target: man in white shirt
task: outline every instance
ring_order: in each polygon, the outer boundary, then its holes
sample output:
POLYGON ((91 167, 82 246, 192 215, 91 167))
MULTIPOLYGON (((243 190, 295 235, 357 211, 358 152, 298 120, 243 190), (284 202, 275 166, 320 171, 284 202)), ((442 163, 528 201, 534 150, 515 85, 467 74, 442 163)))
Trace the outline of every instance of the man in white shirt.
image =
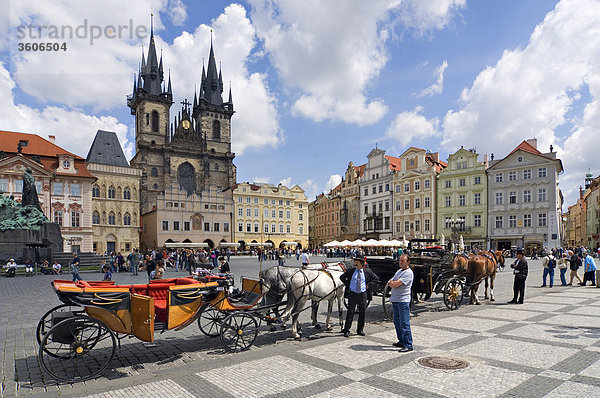
POLYGON ((57 260, 55 260, 52 266, 52 267, 54 274, 60 274, 61 272, 61 264, 58 263, 57 260))
POLYGON ((548 275, 550 279, 549 286, 551 289, 553 286, 554 270, 557 264, 557 261, 550 250, 546 250, 545 255, 542 260, 543 270, 543 283, 541 287, 547 287, 546 278, 548 275))
POLYGON ((303 253, 301 254, 300 259, 302 266, 303 270, 304 268, 305 270, 309 263, 309 258, 308 254, 306 250, 303 250, 303 253))
POLYGON ((399 352, 409 352, 413 350, 413 346, 412 335, 410 325, 410 305, 412 296, 411 291, 414 275, 410 265, 408 255, 402 254, 399 258, 398 263, 400 268, 392 278, 387 283, 391 290, 390 301, 393 307, 393 319, 396 331, 398 342, 392 345, 400 348, 399 352))

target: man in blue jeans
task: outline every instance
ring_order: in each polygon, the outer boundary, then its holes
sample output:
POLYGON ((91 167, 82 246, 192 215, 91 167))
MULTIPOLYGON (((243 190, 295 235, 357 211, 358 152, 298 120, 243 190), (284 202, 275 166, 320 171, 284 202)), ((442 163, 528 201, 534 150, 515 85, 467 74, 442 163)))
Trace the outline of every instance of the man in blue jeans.
POLYGON ((412 270, 409 266, 409 257, 405 254, 401 254, 398 261, 400 268, 392 278, 388 281, 388 285, 391 289, 390 301, 393 307, 393 319, 396 331, 398 342, 392 345, 400 348, 399 352, 409 352, 413 350, 413 344, 410 323, 410 313, 411 291, 414 276, 412 270))

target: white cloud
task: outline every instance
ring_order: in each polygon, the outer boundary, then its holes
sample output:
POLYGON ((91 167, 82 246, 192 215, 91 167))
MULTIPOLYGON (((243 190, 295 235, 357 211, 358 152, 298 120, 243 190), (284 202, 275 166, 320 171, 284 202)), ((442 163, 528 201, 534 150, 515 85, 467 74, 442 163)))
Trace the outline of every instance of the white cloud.
POLYGON ((184 23, 187 18, 187 14, 186 7, 181 0, 169 0, 168 13, 172 23, 176 26, 180 26, 184 23))
POLYGON ((444 60, 442 64, 437 68, 433 71, 433 76, 436 81, 426 88, 420 91, 416 96, 419 97, 432 96, 437 94, 441 94, 443 90, 444 77, 444 73, 448 65, 447 60, 444 60))
POLYGON ((259 183, 268 184, 271 178, 269 177, 254 177, 253 182, 255 183, 259 183))
POLYGON ((279 184, 283 185, 289 188, 293 187, 292 186, 292 177, 288 177, 281 180, 280 180, 279 184))
POLYGON ((299 185, 304 191, 309 201, 313 201, 315 198, 319 193, 318 188, 318 184, 311 179, 307 179, 307 180, 300 184, 299 185))
POLYGON ((428 119, 421 114, 423 107, 416 107, 413 111, 403 112, 399 113, 388 128, 385 133, 386 136, 397 140, 404 146, 406 146, 414 140, 421 140, 440 135, 439 128, 439 120, 436 118, 428 119))
POLYGON ((33 108, 23 104, 15 103, 13 92, 15 84, 5 66, 0 61, 0 97, 4 99, 0 103, 0 116, 2 130, 32 133, 37 134, 47 139, 49 135, 56 135, 56 144, 81 157, 86 156, 97 130, 101 129, 116 132, 126 155, 129 160, 132 156, 134 151, 134 143, 127 140, 127 126, 119 122, 116 118, 109 116, 92 116, 76 110, 71 110, 66 107, 54 106, 47 106, 41 109, 33 108))
POLYGON ((272 0, 249 0, 252 7, 251 16, 259 38, 264 41, 265 49, 283 81, 289 86, 292 97, 297 97, 291 108, 294 113, 316 121, 337 120, 362 126, 377 122, 388 110, 382 99, 368 98, 369 83, 377 77, 387 62, 388 56, 385 45, 393 28, 393 22, 404 23, 419 29, 439 29, 445 25, 459 4, 464 4, 464 0, 456 1, 436 1, 430 6, 422 6, 419 1, 411 2, 406 7, 400 0, 374 0, 368 2, 368 7, 363 0, 311 1, 309 6, 303 2, 272 0))
POLYGON ((342 179, 342 176, 338 174, 335 174, 331 175, 327 183, 326 188, 329 191, 334 188, 341 183, 342 179))
POLYGON ((418 35, 422 35, 432 30, 443 29, 450 23, 452 19, 460 10, 466 6, 466 0, 407 0, 402 2, 399 17, 405 29, 414 31, 418 35))
POLYGON ((598 82, 600 78, 600 3, 596 0, 572 0, 560 2, 534 30, 527 45, 523 49, 506 50, 496 64, 488 67, 479 74, 470 88, 465 88, 461 94, 462 108, 448 111, 443 122, 444 138, 443 143, 450 152, 464 144, 484 148, 499 157, 504 156, 524 139, 534 137, 538 138, 538 148, 545 152, 553 143, 566 169, 561 185, 565 192, 567 205, 575 201, 575 189, 589 167, 595 170, 600 169, 600 158, 596 153, 600 115, 600 88, 598 82), (582 117, 570 119, 569 114, 575 101, 585 101, 582 117), (569 131, 566 138, 555 133, 560 126, 569 131), (589 89, 589 97, 580 95, 589 89))

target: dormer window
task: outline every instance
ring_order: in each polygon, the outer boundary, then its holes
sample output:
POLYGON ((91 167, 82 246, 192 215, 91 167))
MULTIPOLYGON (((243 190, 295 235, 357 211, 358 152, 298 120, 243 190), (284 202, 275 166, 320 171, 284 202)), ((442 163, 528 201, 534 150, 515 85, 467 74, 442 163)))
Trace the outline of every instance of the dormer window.
POLYGON ((66 169, 69 169, 71 165, 71 164, 70 160, 66 159, 62 161, 62 167, 66 169))

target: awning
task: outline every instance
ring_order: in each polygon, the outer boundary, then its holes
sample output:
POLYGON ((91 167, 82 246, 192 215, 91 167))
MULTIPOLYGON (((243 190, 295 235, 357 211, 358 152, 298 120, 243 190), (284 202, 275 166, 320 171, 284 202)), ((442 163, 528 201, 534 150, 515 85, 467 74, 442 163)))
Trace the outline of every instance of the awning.
POLYGON ((191 242, 187 243, 176 243, 168 242, 164 244, 166 248, 206 248, 210 246, 206 243, 195 243, 191 242))
POLYGON ((283 245, 288 246, 295 246, 299 244, 299 242, 283 241, 285 242, 282 242, 283 245))
POLYGON ((230 242, 223 242, 219 243, 219 246, 224 247, 239 247, 240 245, 240 243, 230 242))
POLYGON ((263 246, 266 247, 270 247, 273 245, 270 243, 262 243, 253 242, 245 244, 250 247, 259 247, 263 246))

